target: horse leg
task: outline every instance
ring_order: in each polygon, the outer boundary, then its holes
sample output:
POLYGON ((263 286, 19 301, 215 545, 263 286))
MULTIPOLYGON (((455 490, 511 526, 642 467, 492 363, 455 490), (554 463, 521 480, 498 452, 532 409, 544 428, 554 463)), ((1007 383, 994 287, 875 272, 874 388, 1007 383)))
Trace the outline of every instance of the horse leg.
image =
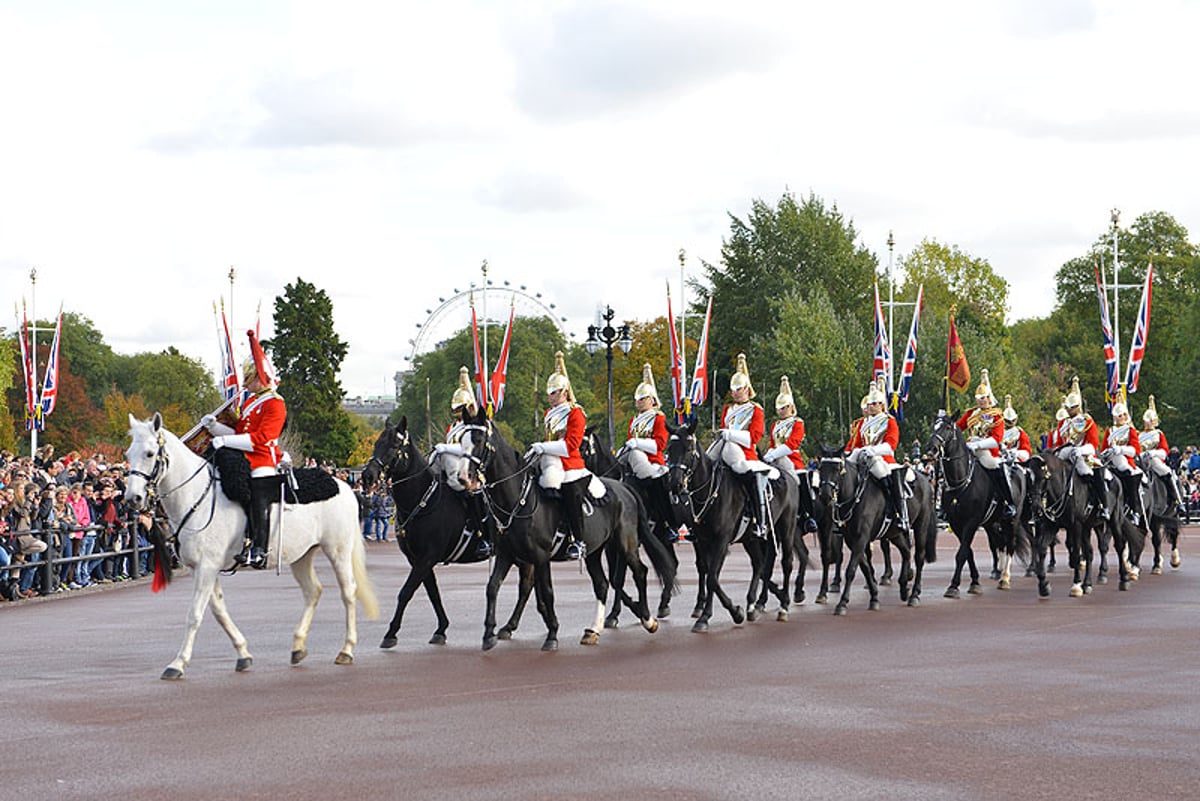
POLYGON ((782 582, 777 588, 776 596, 780 603, 776 618, 780 623, 788 620, 791 598, 788 592, 790 586, 792 572, 797 561, 795 551, 799 547, 804 548, 804 556, 801 561, 797 581, 797 603, 803 603, 804 597, 802 588, 803 582, 803 560, 807 558, 807 549, 802 540, 793 534, 791 541, 783 547, 781 557, 782 582))
POLYGON ((901 557, 901 566, 899 578, 899 597, 902 602, 907 602, 909 598, 909 594, 912 569, 912 555, 911 550, 902 538, 896 545, 901 557))
POLYGON ((1011 587, 1011 567, 1013 557, 1011 551, 1005 550, 1001 559, 998 590, 1009 590, 1011 587))
POLYGON ((1050 587, 1047 577, 1046 566, 1047 538, 1053 539, 1056 532, 1039 522, 1035 522, 1031 546, 1031 565, 1038 580, 1038 592, 1040 598, 1047 598, 1050 594, 1050 587))
POLYGON ((604 628, 617 628, 621 602, 620 594, 623 588, 627 565, 625 560, 621 558, 613 551, 609 556, 609 572, 614 593, 612 610, 603 622, 604 628))
POLYGON ((873 581, 873 575, 869 577, 865 553, 866 547, 865 543, 856 543, 850 550, 850 555, 846 563, 841 594, 839 601, 834 610, 834 614, 839 616, 847 614, 847 610, 852 582, 856 567, 862 573, 865 581, 873 581))
POLYGON ((594 595, 596 599, 595 617, 591 626, 585 628, 580 641, 580 645, 594 645, 598 644, 600 633, 604 627, 606 604, 609 584, 601 564, 602 552, 597 551, 589 554, 585 560, 589 576, 592 581, 594 595))
POLYGON ((1099 564, 1096 576, 1096 584, 1106 584, 1108 580, 1108 565, 1107 558, 1109 547, 1109 538, 1106 525, 1096 529, 1097 541, 1096 553, 1098 553, 1099 564))
MULTIPOLYGON (((558 647, 557 633, 559 626, 554 605, 554 593, 553 589, 550 564, 548 562, 536 566, 534 571, 535 581, 535 587, 539 597, 538 607, 547 628, 547 634, 542 646, 541 651, 556 651, 558 647)), ((604 594, 600 594, 597 616, 602 619, 604 594)))
MULTIPOLYGON (((192 599, 188 612, 184 641, 176 657, 163 672, 160 677, 165 680, 174 680, 182 678, 185 669, 190 660, 194 646, 195 638, 205 610, 209 605, 214 593, 217 579, 217 568, 203 564, 195 568, 192 599)), ((243 644, 239 652, 239 663, 245 646, 243 637, 243 644)))
POLYGON ((242 672, 248 669, 253 663, 253 659, 247 648, 246 639, 233 622, 228 612, 219 579, 214 579, 214 584, 210 602, 214 617, 226 632, 237 651, 238 657, 235 667, 235 671, 242 672))
POLYGON ((486 588, 486 604, 484 630, 482 647, 484 651, 494 649, 497 639, 495 632, 496 608, 499 589, 513 562, 504 554, 501 548, 494 561, 491 573, 486 588))
POLYGON ((436 578, 436 574, 432 566, 422 584, 433 607, 439 624, 428 643, 435 645, 446 645, 446 631, 449 625, 449 618, 445 611, 440 594, 440 590, 436 578))
MULTIPOLYGON (((297 665, 307 656, 306 641, 317 604, 322 593, 322 587, 316 575, 313 560, 313 551, 309 550, 305 555, 293 562, 290 566, 294 577, 301 589, 304 599, 304 609, 299 622, 293 633, 293 645, 291 653, 291 665, 297 665)), ((352 621, 348 619, 347 638, 347 646, 350 655, 347 664, 352 661, 352 650, 353 644, 350 640, 352 621)), ((338 655, 340 665, 343 654, 338 655)))
MULTIPOLYGON (((959 546, 955 554, 955 567, 951 582, 944 594, 945 598, 959 598, 962 572, 970 557, 971 549, 971 539, 960 534, 956 531, 959 541, 959 546)), ((972 562, 972 571, 975 568, 972 562)))
POLYGON ((744 548, 751 561, 751 578, 747 589, 746 606, 747 620, 752 621, 757 620, 758 616, 765 608, 767 590, 764 575, 773 570, 774 558, 774 551, 769 542, 757 540, 753 543, 748 535, 743 541, 744 548))
POLYGON ((792 601, 797 604, 803 604, 807 598, 803 588, 805 580, 810 552, 802 533, 798 531, 795 538, 795 564, 796 576, 792 601))
MULTIPOLYGON (((430 560, 426 559, 410 565, 410 572, 398 593, 396 609, 383 638, 380 645, 382 649, 391 649, 397 644, 399 628, 401 628, 404 611, 414 595, 417 587, 423 584, 427 575, 432 574, 433 564, 430 560)), ((437 611, 439 604, 434 602, 433 594, 430 594, 430 600, 437 611)), ((428 595, 430 588, 425 584, 428 595)), ((444 612, 439 615, 439 623, 444 612)))
MULTIPOLYGON (((670 616, 670 599, 675 588, 665 583, 664 582, 657 611, 657 618, 664 618, 670 616)), ((673 568, 673 572, 677 574, 679 562, 677 554, 674 546, 669 546, 667 550, 670 556, 670 561, 673 568)))
POLYGON ((1163 525, 1154 526, 1151 539, 1154 555, 1151 573, 1157 575, 1162 574, 1163 560, 1162 550, 1163 538, 1163 525))
POLYGON ((707 552, 704 545, 698 540, 694 540, 694 549, 698 579, 697 586, 697 599, 691 617, 695 619, 701 618, 707 608, 711 617, 711 600, 708 590, 708 567, 707 552))
POLYGON ((879 540, 884 564, 884 571, 882 575, 878 580, 877 584, 881 586, 889 586, 892 584, 894 575, 891 557, 891 550, 890 543, 886 540, 879 540))
MULTIPOLYGON (((510 640, 512 634, 516 631, 530 596, 534 588, 534 569, 532 564, 518 566, 519 573, 518 596, 509 619, 504 626, 499 629, 496 636, 501 640, 510 640)), ((536 602, 539 614, 543 611, 540 597, 536 602)))

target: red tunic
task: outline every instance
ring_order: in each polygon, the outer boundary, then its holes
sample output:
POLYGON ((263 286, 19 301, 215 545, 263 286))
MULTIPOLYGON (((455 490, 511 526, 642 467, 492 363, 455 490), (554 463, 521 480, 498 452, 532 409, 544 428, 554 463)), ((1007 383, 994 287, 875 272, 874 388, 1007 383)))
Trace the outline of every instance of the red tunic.
POLYGON ((1139 443, 1141 451, 1162 450, 1165 454, 1170 450, 1165 435, 1160 430, 1154 429, 1143 431, 1139 433, 1139 443))
POLYGON ((657 452, 652 454, 643 451, 651 464, 665 465, 665 451, 669 436, 666 425, 664 412, 658 411, 654 416, 652 425, 648 431, 641 426, 635 427, 642 415, 635 415, 629 425, 628 438, 646 438, 653 439, 657 447, 657 452))
POLYGON ((557 430, 551 430, 549 424, 557 407, 554 407, 546 412, 547 432, 547 441, 564 440, 568 453, 568 457, 560 457, 564 471, 583 469, 585 465, 580 452, 580 446, 585 435, 586 423, 586 416, 582 408, 577 405, 572 405, 567 415, 565 427, 557 430))
POLYGON ((254 396, 244 407, 235 429, 236 434, 249 434, 254 449, 246 454, 252 471, 259 468, 277 466, 281 453, 277 442, 286 419, 286 405, 282 398, 271 389, 254 396))
POLYGON ((998 458, 1000 454, 999 446, 1004 437, 1004 421, 1001 413, 998 408, 993 407, 985 410, 975 409, 968 410, 957 422, 958 428, 966 433, 971 438, 985 439, 989 437, 993 438, 996 443, 996 447, 988 449, 992 456, 998 458))
POLYGON ((799 449, 805 437, 805 424, 801 418, 796 417, 788 420, 781 420, 776 422, 772 430, 772 441, 774 446, 785 445, 792 451, 788 456, 796 470, 805 470, 805 464, 803 456, 799 449))
POLYGON ((1127 445, 1133 448, 1135 456, 1141 452, 1139 432, 1131 425, 1106 429, 1103 441, 1103 449, 1116 446, 1123 446, 1127 445), (1114 432, 1118 432, 1117 441, 1114 442, 1114 432), (1122 429, 1128 429, 1123 432, 1122 429))
POLYGON ((1090 415, 1083 414, 1084 423, 1082 431, 1077 430, 1073 423, 1076 418, 1067 417, 1058 427, 1058 432, 1064 445, 1082 446, 1090 443, 1096 452, 1100 451, 1098 430, 1094 420, 1090 415))
POLYGON ((1008 429, 1005 433, 1009 433, 1013 430, 1018 431, 1015 443, 1011 447, 1007 447, 1008 450, 1021 450, 1028 454, 1032 455, 1033 452, 1028 434, 1022 428, 1018 427, 1014 429, 1008 429))
POLYGON ((888 464, 897 464, 894 454, 899 442, 899 429, 895 418, 890 415, 886 415, 886 426, 872 436, 871 432, 875 430, 867 418, 861 418, 854 430, 852 437, 845 450, 850 452, 857 448, 878 445, 885 443, 891 445, 892 453, 879 454, 888 464), (863 434, 865 429, 868 434, 863 434))
POLYGON ((765 428, 765 419, 762 407, 756 403, 749 401, 744 404, 727 405, 723 408, 721 416, 724 428, 748 431, 750 438, 750 443, 748 447, 742 446, 747 461, 754 461, 760 459, 754 445, 762 438, 765 428), (745 407, 752 407, 747 416, 745 407), (739 420, 740 417, 748 417, 748 420, 739 420))

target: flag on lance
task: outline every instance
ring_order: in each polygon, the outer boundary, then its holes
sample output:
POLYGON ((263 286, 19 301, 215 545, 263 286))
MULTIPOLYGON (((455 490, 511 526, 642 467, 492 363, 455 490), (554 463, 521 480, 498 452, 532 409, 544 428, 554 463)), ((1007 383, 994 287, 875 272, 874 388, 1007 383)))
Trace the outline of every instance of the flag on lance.
POLYGON ((683 374, 683 356, 675 325, 675 320, 672 309, 669 282, 667 288, 667 296, 668 310, 667 321, 669 332, 669 343, 671 363, 670 371, 673 402, 673 407, 676 413, 678 423, 682 423, 684 398, 683 387, 683 382, 685 378, 683 374))
POLYGON ((40 403, 41 409, 38 418, 38 430, 44 430, 45 420, 54 410, 56 403, 59 381, 59 354, 62 324, 62 311, 61 306, 46 367, 45 379, 42 390, 40 403))
MULTIPOLYGON (((218 328, 217 332, 221 367, 221 392, 224 400, 239 398, 241 391, 241 382, 233 350, 228 323, 222 298, 220 318, 217 322, 218 328)), ((216 307, 214 303, 214 317, 216 320, 216 307)))
POLYGON ((707 400, 708 380, 707 357, 709 328, 710 326, 713 298, 711 294, 708 301, 702 334, 698 347, 697 358, 690 390, 690 398, 692 410, 701 405, 707 400))
POLYGON ((1150 264, 1147 272, 1139 309, 1136 320, 1127 368, 1126 381, 1126 388, 1129 393, 1136 392, 1142 363, 1145 353, 1148 336, 1148 328, 1152 293, 1153 265, 1150 264))
POLYGON ((486 409, 488 402, 488 389, 486 371, 486 367, 483 363, 479 341, 478 325, 473 296, 473 291, 470 296, 472 335, 474 354, 474 375, 477 404, 479 409, 486 409))
POLYGON ((950 317, 946 359, 947 363, 947 369, 946 378, 948 386, 953 388, 960 392, 965 392, 969 386, 970 378, 970 368, 957 329, 955 320, 956 308, 952 308, 950 317))
POLYGON ((506 376, 510 350, 515 310, 515 293, 510 307, 510 317, 502 347, 495 369, 491 376, 490 391, 493 407, 488 410, 489 417, 500 411, 505 397, 506 376))
POLYGON ((22 302, 22 321, 18 336, 24 374, 25 391, 26 395, 25 404, 25 426, 27 431, 34 428, 37 415, 36 387, 34 385, 32 356, 28 337, 29 324, 27 316, 27 310, 22 302))
POLYGON ((886 394, 890 395, 892 391, 891 367, 892 361, 890 344, 885 321, 883 316, 878 287, 876 282, 875 287, 874 311, 875 323, 874 339, 873 376, 877 381, 882 378, 882 383, 886 388, 886 394))
POLYGON ((905 353, 897 395, 900 403, 906 402, 910 394, 917 350, 917 342, 919 323, 919 318, 923 302, 923 283, 919 287, 905 353))
POLYGON ((1097 293, 1099 305, 1102 339, 1106 370, 1106 380, 1105 393, 1106 403, 1110 406, 1118 400, 1118 380, 1116 362, 1116 348, 1113 329, 1110 318, 1104 279, 1098 267, 1094 265, 1097 293))

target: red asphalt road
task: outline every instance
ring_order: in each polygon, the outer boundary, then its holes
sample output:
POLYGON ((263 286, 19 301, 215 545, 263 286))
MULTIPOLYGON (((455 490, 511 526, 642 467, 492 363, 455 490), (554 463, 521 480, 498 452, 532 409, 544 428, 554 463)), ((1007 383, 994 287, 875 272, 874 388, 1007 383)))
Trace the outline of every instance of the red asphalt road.
MULTIPOLYGON (((1121 593, 1114 580, 1083 599, 1068 598, 1069 576, 1055 573, 1051 599, 1039 601, 1034 580, 1018 577, 1009 593, 985 579, 983 596, 943 599, 952 564, 952 537, 941 532, 939 561, 927 569, 922 606, 908 609, 885 587, 881 611, 867 612, 865 593, 856 589, 847 618, 810 602, 793 610, 791 621, 733 625, 722 610, 706 635, 689 632, 696 579, 684 546, 683 593, 657 635, 647 634, 628 619, 592 649, 576 644, 592 613, 587 584, 571 565, 555 567, 561 650, 542 654, 543 625, 532 605, 514 641, 480 652, 485 566, 443 568, 439 578, 452 623, 447 647, 426 645, 435 623, 423 591, 413 599, 397 649, 378 649, 387 620, 363 621, 355 666, 332 664, 341 642, 341 606, 327 565, 319 571, 327 590, 313 625, 308 662, 289 667, 290 634, 300 611, 300 594, 289 576, 246 572, 223 581, 231 613, 248 638, 257 663, 247 673, 234 673, 235 653, 211 616, 206 616, 186 678, 174 684, 157 679, 181 643, 191 577, 154 596, 146 583, 0 607, 0 667, 5 675, 0 797, 25 801, 87 799, 614 799, 1195 799, 1200 796, 1200 638, 1200 534, 1190 528, 1183 538, 1184 566, 1153 577, 1144 558, 1142 580, 1121 593)), ((393 543, 368 546, 369 569, 388 618, 408 566, 393 543)), ((728 562, 726 587, 743 596, 748 565, 739 548, 728 562)), ((501 592, 505 612, 515 593, 512 582, 501 592)))

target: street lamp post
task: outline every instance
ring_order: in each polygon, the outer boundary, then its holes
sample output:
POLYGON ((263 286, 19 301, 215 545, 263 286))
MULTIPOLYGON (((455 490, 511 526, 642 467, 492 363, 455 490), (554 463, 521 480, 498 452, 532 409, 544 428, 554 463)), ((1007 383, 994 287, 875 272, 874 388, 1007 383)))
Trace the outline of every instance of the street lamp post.
POLYGON ((588 327, 588 337, 584 344, 585 348, 589 354, 595 355, 602 347, 606 348, 607 374, 607 418, 610 449, 615 448, 613 410, 613 345, 618 345, 624 354, 628 354, 633 344, 629 324, 622 324, 618 329, 611 325, 616 313, 607 305, 603 316, 604 326, 592 325, 588 327))

